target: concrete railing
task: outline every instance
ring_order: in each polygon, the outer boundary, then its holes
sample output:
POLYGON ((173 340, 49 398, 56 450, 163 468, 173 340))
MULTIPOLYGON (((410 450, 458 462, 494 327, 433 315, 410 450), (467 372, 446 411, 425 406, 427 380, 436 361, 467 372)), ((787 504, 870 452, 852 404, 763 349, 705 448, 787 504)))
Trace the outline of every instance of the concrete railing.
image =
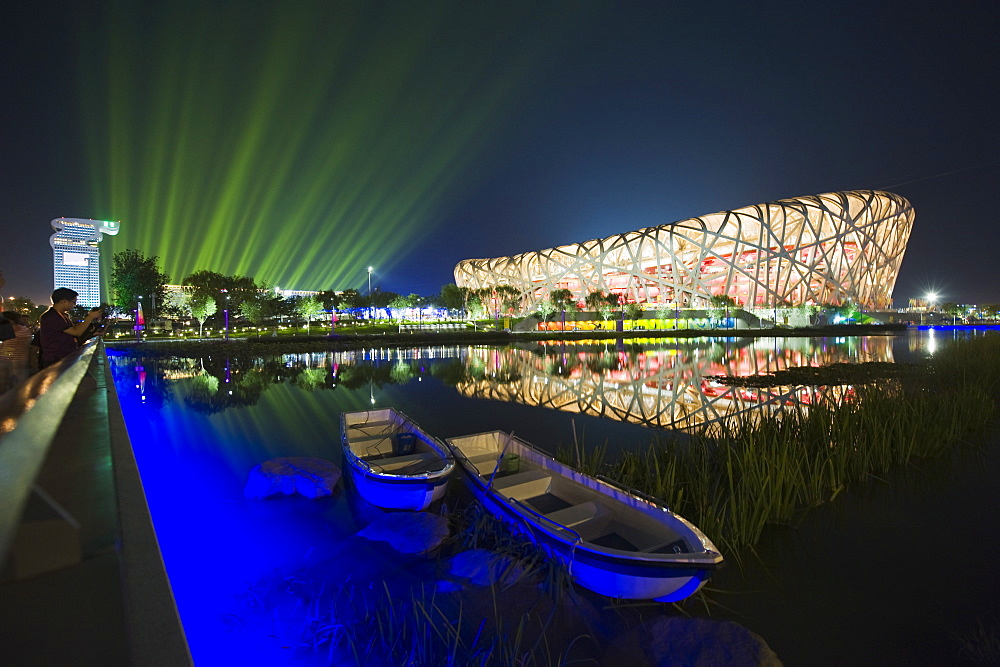
MULTIPOLYGON (((0 568, 6 581, 16 580, 18 587, 45 586, 44 564, 57 569, 60 577, 87 576, 88 550, 112 550, 119 567, 102 585, 120 587, 121 608, 109 616, 124 619, 123 638, 130 665, 190 665, 192 660, 168 580, 103 344, 96 339, 73 355, 36 374, 0 398, 0 568), (87 457, 111 458, 112 472, 98 473, 93 465, 76 465, 69 460, 85 448, 87 457), (26 507, 47 505, 47 536, 25 512, 26 507), (79 491, 70 494, 64 487, 45 489, 43 479, 57 479, 79 491), (98 497, 104 506, 95 510, 98 497)), ((50 604, 71 604, 56 594, 50 604)))

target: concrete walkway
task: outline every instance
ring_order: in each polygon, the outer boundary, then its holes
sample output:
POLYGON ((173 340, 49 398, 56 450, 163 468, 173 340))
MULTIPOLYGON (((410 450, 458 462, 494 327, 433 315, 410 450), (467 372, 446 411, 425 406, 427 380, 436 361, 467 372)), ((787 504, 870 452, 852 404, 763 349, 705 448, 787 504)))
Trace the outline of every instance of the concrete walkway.
POLYGON ((117 514, 106 411, 101 404, 102 382, 89 373, 83 380, 56 435, 35 484, 72 520, 68 521, 36 492, 29 500, 18 537, 0 580, 0 643, 4 665, 129 665, 117 540, 117 514))

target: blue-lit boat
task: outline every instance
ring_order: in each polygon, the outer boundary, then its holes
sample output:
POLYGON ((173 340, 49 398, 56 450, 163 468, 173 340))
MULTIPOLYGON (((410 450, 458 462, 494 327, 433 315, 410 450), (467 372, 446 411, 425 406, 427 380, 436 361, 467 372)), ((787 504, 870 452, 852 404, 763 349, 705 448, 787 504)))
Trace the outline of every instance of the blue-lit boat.
POLYGON ((724 559, 711 541, 696 527, 662 505, 635 492, 573 470, 517 438, 500 431, 446 439, 468 485, 486 509, 524 533, 565 564, 575 583, 606 596, 624 599, 651 599, 666 602, 682 600, 698 591, 724 559))
POLYGON ((387 509, 422 510, 443 496, 449 478, 455 466, 454 459, 445 445, 419 428, 415 422, 401 412, 389 408, 376 410, 345 413, 341 414, 341 431, 344 456, 354 484, 360 495, 373 504, 387 509))

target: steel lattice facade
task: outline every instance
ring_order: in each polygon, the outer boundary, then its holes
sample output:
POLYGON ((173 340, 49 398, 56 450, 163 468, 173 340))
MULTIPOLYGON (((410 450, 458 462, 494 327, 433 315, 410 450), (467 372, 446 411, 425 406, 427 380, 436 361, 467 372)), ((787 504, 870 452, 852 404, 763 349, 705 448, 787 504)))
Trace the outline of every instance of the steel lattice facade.
POLYGON ((915 214, 910 203, 900 195, 878 191, 848 191, 784 200, 707 215, 600 239, 509 257, 464 260, 455 267, 456 285, 478 290, 507 284, 520 290, 523 308, 529 310, 555 290, 569 289, 580 302, 592 291, 611 292, 631 303, 685 307, 705 307, 713 296, 727 295, 746 308, 813 305, 851 301, 868 308, 888 308, 915 214))

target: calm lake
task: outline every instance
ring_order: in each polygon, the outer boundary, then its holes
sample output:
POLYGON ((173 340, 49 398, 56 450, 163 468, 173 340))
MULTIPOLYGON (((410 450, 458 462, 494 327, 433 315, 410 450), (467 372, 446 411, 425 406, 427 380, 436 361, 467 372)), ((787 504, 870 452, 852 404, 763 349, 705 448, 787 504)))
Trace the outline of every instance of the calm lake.
MULTIPOLYGON (((791 387, 763 390, 727 387, 709 376, 764 373, 796 366, 868 361, 911 362, 932 354, 947 338, 979 334, 929 330, 891 337, 703 339, 649 343, 554 343, 507 347, 452 346, 288 355, 266 358, 138 359, 112 351, 111 364, 163 555, 194 658, 198 664, 303 664, 278 639, 281 628, 264 633, 244 622, 256 581, 288 576, 304 566, 324 561, 340 541, 365 525, 354 501, 343 491, 328 500, 251 501, 242 496, 248 472, 258 463, 279 456, 315 456, 341 463, 339 413, 391 406, 408 414, 430 433, 442 438, 496 429, 510 431, 550 453, 577 443, 584 449, 606 444, 611 452, 648 447, 655 434, 720 419, 721 415, 814 402, 822 390, 791 387)), ((785 664, 955 664, 963 661, 963 640, 1000 624, 1000 581, 993 561, 1000 550, 1000 529, 993 517, 1000 502, 1000 456, 993 446, 920 464, 842 494, 833 503, 807 513, 798 526, 769 529, 757 550, 760 560, 732 561, 708 583, 709 606, 686 604, 690 614, 734 620, 762 636, 785 664)))

